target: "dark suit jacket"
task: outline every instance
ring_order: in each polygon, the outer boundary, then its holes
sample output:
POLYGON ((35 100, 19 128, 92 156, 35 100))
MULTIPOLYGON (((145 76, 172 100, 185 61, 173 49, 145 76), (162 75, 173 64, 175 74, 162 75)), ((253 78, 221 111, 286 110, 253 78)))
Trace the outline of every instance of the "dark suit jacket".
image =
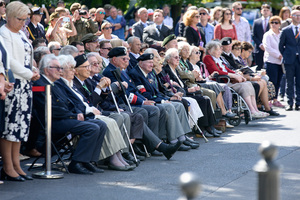
MULTIPOLYGON (((121 81, 125 81, 128 83, 128 87, 126 91, 126 94, 131 104, 136 105, 142 105, 143 101, 146 100, 139 92, 136 87, 130 76, 127 74, 124 75, 124 71, 122 74, 121 72, 121 81)), ((113 82, 117 81, 112 72, 112 71, 116 69, 116 67, 110 63, 105 69, 102 74, 104 76, 110 78, 112 82, 113 82)), ((125 102, 124 98, 123 101, 125 102)))
MULTIPOLYGON (((253 39, 255 44, 255 48, 254 53, 258 53, 259 49, 260 51, 259 45, 262 44, 262 41, 264 33, 265 33, 263 29, 263 22, 262 18, 260 18, 255 20, 253 26, 252 39, 253 39)), ((266 31, 270 30, 269 29, 269 24, 267 24, 267 28, 266 31)))
POLYGON ((144 87, 144 90, 141 90, 142 95, 149 100, 152 100, 156 102, 157 103, 161 103, 162 100, 167 100, 170 98, 166 97, 155 88, 144 75, 140 69, 138 65, 128 73, 130 75, 137 86, 138 87, 144 87))
POLYGON ((129 71, 135 67, 138 63, 137 59, 130 53, 129 52, 130 61, 129 62, 129 66, 127 67, 127 71, 129 71))
POLYGON ((233 57, 231 53, 230 56, 229 56, 223 52, 222 52, 221 56, 225 59, 226 59, 226 60, 230 65, 227 66, 228 68, 232 70, 236 70, 241 68, 245 66, 241 65, 241 63, 237 62, 233 57))
POLYGON ((156 24, 153 24, 149 26, 145 28, 144 27, 143 34, 143 42, 147 43, 147 44, 151 45, 156 42, 159 41, 163 41, 164 39, 165 38, 173 33, 171 28, 163 24, 162 25, 160 32, 160 34, 158 35, 156 27, 156 24))
POLYGON ((32 35, 30 33, 29 35, 29 39, 33 41, 34 40, 38 38, 43 38, 47 41, 45 36, 45 32, 43 26, 39 23, 37 24, 37 28, 35 28, 33 24, 30 22, 27 27, 28 32, 30 30, 29 34, 31 31, 32 35), (32 36, 33 34, 33 38, 32 36))
MULTIPOLYGON (((78 109, 72 100, 67 97, 61 90, 59 86, 55 85, 56 86, 51 86, 52 104, 52 133, 63 134, 67 132, 74 126, 80 122, 77 119, 77 114, 82 113, 80 109, 78 109)), ((45 92, 33 92, 33 105, 34 109, 36 109, 38 117, 42 124, 44 125, 45 119, 45 92)), ((35 81, 33 85, 36 86, 45 86, 50 84, 42 75, 39 80, 35 81)))
POLYGON ((198 31, 199 31, 201 36, 201 40, 200 41, 200 39, 198 32, 194 30, 192 27, 188 26, 184 28, 183 38, 184 37, 186 38, 188 43, 191 45, 197 46, 198 47, 200 43, 200 42, 201 41, 204 43, 203 46, 204 48, 206 43, 205 37, 205 34, 202 28, 200 27, 198 27, 198 31))
MULTIPOLYGON (((297 52, 300 56, 300 38, 297 43, 295 37, 292 27, 294 26, 290 25, 282 30, 282 32, 280 36, 279 46, 279 50, 283 57, 283 60, 284 64, 293 64, 295 61, 297 52)), ((299 55, 298 57, 299 61, 300 60, 299 55)))
MULTIPOLYGON (((139 21, 137 22, 134 24, 133 24, 132 28, 132 32, 133 36, 139 37, 142 43, 143 39, 143 31, 145 27, 144 26, 141 21, 139 21)), ((152 24, 153 23, 151 23, 147 21, 148 22, 146 22, 148 26, 152 24)))

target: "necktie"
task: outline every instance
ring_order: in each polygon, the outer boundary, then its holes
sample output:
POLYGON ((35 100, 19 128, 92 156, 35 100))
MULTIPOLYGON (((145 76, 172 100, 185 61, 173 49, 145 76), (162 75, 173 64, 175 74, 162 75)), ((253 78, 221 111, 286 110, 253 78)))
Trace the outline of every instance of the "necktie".
POLYGON ((264 32, 266 32, 267 28, 267 18, 265 18, 264 27, 264 32))
POLYGON ((299 39, 299 35, 298 26, 295 26, 295 37, 297 43, 299 39))
POLYGON ((158 25, 156 26, 158 31, 157 32, 160 37, 160 26, 158 25))
POLYGON ((91 94, 91 93, 87 87, 85 83, 84 82, 83 87, 86 91, 86 93, 87 91, 90 96, 91 94))

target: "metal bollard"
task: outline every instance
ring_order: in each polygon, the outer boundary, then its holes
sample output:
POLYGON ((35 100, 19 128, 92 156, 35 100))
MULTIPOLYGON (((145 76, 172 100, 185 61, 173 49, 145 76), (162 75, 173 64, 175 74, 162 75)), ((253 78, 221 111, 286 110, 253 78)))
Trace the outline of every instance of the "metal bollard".
POLYGON ((268 141, 264 141, 260 146, 258 150, 263 157, 254 167, 253 169, 258 173, 258 199, 261 200, 279 200, 280 198, 279 185, 280 185, 279 180, 280 166, 275 163, 274 160, 278 153, 278 151, 277 147, 270 142, 268 141))
POLYGON ((46 141, 46 153, 45 164, 46 168, 45 171, 41 172, 34 173, 33 176, 34 177, 36 178, 53 179, 63 178, 63 173, 55 172, 56 173, 51 172, 51 135, 52 115, 51 87, 50 85, 46 85, 45 88, 45 121, 46 141))
POLYGON ((182 174, 181 174, 179 178, 179 179, 181 190, 184 196, 179 198, 179 200, 190 200, 194 199, 198 196, 201 191, 201 184, 197 175, 191 172, 186 172, 182 174))

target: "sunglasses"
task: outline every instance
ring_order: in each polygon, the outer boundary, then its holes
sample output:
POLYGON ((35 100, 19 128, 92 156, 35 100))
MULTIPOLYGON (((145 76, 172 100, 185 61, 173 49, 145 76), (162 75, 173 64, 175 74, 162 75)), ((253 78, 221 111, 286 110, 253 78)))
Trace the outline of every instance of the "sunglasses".
POLYGON ((0 6, 1 8, 4 4, 4 6, 7 5, 3 2, 0 2, 0 6))
POLYGON ((208 13, 199 13, 199 15, 206 15, 208 13))
POLYGON ((197 15, 193 17, 197 18, 201 18, 200 17, 199 15, 197 15))
POLYGON ((234 8, 237 10, 243 10, 242 6, 241 8, 234 8))
POLYGON ((269 23, 273 24, 279 24, 279 22, 275 21, 269 23))
POLYGON ((112 27, 104 27, 103 29, 107 30, 112 29, 112 27))
POLYGON ((105 16, 106 12, 101 12, 100 10, 99 14, 104 14, 105 16))
POLYGON ((197 52, 192 52, 198 55, 202 53, 199 51, 195 51, 197 52))
POLYGON ((105 49, 109 51, 113 48, 103 48, 101 49, 105 49))

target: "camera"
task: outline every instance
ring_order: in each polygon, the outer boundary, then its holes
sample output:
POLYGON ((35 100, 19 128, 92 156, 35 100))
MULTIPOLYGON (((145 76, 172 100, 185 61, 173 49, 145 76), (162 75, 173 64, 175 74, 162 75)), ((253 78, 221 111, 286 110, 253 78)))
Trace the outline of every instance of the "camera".
POLYGON ((86 15, 87 13, 88 12, 84 10, 80 10, 79 13, 79 15, 86 15))

